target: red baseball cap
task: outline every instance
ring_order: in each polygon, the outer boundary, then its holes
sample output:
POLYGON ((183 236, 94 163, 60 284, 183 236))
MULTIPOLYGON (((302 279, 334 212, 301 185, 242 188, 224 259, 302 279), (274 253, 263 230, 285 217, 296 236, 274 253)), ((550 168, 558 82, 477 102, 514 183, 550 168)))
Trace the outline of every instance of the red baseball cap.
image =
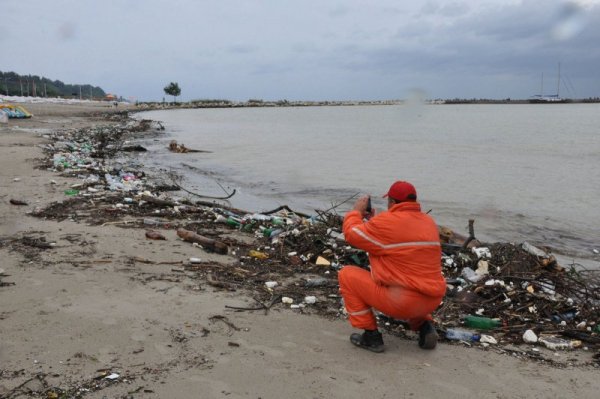
POLYGON ((411 183, 404 181, 395 181, 391 186, 387 193, 382 197, 389 197, 397 201, 416 201, 417 197, 416 189, 411 183))

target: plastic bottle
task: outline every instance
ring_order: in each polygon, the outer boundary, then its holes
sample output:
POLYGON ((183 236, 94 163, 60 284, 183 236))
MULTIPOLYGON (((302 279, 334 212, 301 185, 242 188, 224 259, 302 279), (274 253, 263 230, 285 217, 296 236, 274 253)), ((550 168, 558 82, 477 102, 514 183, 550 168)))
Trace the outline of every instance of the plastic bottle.
POLYGON ((256 222, 252 220, 246 220, 242 223, 241 228, 242 230, 248 232, 253 230, 256 222))
POLYGON ((221 223, 229 225, 229 226, 237 228, 241 226, 241 223, 232 217, 225 218, 225 217, 221 215, 217 215, 217 217, 215 221, 217 223, 221 223))
POLYGON ((154 219, 148 218, 144 218, 143 220, 143 224, 149 226, 156 226, 160 225, 160 222, 154 219))
POLYGON ((498 327, 502 325, 501 321, 498 319, 494 319, 485 317, 470 315, 465 317, 465 325, 468 327, 484 330, 487 330, 498 327))
POLYGON ((226 223, 227 224, 232 227, 236 227, 236 228, 241 226, 241 223, 235 220, 231 217, 228 217, 226 223))
POLYGON ((270 228, 265 228, 262 232, 264 237, 270 237, 271 234, 274 229, 270 228))
POLYGON ((480 340, 480 335, 476 333, 470 331, 459 329, 454 329, 450 328, 452 329, 447 329, 446 334, 446 338, 450 340, 471 341, 475 342, 480 340))
POLYGON ((271 231, 269 237, 272 238, 276 237, 284 232, 284 230, 282 229, 275 229, 271 231))
POLYGON ((284 220, 280 218, 276 217, 274 217, 271 219, 271 223, 276 226, 280 226, 284 224, 284 220))
POLYGON ((68 196, 74 196, 80 193, 79 192, 79 191, 75 189, 68 189, 64 191, 64 194, 68 196))

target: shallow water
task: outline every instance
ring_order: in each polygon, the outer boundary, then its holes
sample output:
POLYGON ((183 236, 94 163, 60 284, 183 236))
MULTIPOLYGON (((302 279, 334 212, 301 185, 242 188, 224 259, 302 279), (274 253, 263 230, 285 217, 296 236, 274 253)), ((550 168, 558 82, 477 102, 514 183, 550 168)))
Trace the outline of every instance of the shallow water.
MULTIPOLYGON (((233 206, 250 210, 268 210, 284 204, 301 211, 330 208, 357 193, 368 193, 374 195, 374 206, 381 208, 385 202, 380 197, 395 179, 410 180, 416 187, 424 210, 429 210, 439 224, 446 225, 466 234, 468 219, 475 218, 475 234, 482 240, 527 241, 548 246, 563 254, 598 259, 591 250, 600 248, 600 106, 595 104, 509 105, 411 105, 392 106, 204 109, 141 112, 137 117, 159 120, 165 124, 167 135, 151 147, 155 150, 146 159, 147 164, 171 169, 185 174, 185 187, 209 195, 224 195, 216 182, 239 191, 231 200, 233 206), (171 138, 191 148, 213 151, 211 153, 173 154, 165 149, 171 138)), ((353 202, 349 202, 337 208, 342 214, 353 202)))

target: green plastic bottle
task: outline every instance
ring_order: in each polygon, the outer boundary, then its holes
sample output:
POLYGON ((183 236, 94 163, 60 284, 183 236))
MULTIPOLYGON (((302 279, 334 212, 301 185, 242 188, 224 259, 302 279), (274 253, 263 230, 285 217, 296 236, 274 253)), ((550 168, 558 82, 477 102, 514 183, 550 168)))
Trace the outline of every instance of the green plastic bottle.
POLYGON ((272 228, 266 228, 261 232, 263 232, 263 236, 266 237, 270 237, 271 234, 274 229, 272 228))
POLYGON ((472 328, 483 330, 487 330, 492 329, 498 327, 502 325, 501 319, 494 319, 485 317, 470 315, 465 317, 465 325, 472 328))
POLYGON ((280 226, 284 224, 284 222, 281 218, 275 217, 274 216, 271 220, 271 223, 276 226, 280 226))
POLYGON ((79 191, 75 189, 68 189, 64 191, 64 194, 68 196, 74 196, 80 193, 79 192, 79 191))
POLYGON ((237 228, 241 226, 241 223, 234 219, 230 217, 226 219, 226 224, 232 227, 233 227, 237 228))
POLYGON ((251 222, 244 223, 240 226, 243 226, 240 228, 244 231, 248 232, 253 230, 254 228, 255 222, 253 221, 249 221, 251 222))

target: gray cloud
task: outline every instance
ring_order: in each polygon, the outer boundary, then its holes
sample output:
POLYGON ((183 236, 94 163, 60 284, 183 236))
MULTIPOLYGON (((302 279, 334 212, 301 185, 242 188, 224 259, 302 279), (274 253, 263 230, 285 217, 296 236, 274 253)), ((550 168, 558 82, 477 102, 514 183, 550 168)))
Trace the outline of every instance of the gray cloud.
POLYGON ((540 73, 550 76, 555 73, 558 61, 580 96, 600 96, 600 47, 600 0, 585 7, 572 7, 562 2, 481 0, 415 2, 347 0, 336 4, 314 0, 284 4, 277 0, 216 2, 177 1, 177 8, 160 0, 135 1, 105 2, 56 0, 52 2, 29 0, 30 19, 37 21, 33 27, 18 23, 20 12, 17 7, 6 7, 2 38, 19 37, 18 41, 4 39, 3 46, 10 57, 3 58, 0 69, 42 75, 68 82, 84 82, 102 86, 108 91, 145 99, 162 99, 162 87, 170 81, 178 81, 186 98, 216 98, 245 99, 252 97, 300 99, 401 98, 413 87, 421 88, 434 97, 527 97, 538 89, 540 73))

